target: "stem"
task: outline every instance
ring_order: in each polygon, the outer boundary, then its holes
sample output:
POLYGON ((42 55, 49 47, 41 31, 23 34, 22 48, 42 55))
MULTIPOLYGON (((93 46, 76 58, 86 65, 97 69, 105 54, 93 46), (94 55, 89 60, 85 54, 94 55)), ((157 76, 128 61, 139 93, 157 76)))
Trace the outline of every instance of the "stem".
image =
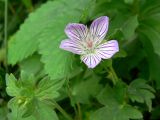
POLYGON ((112 80, 114 85, 118 82, 119 79, 115 72, 115 71, 111 65, 110 70, 112 74, 113 78, 112 80))
POLYGON ((7 51, 8 53, 7 48, 8 48, 7 44, 7 40, 8 36, 7 34, 8 20, 8 0, 5 0, 5 4, 4 13, 5 17, 4 15, 4 45, 6 49, 5 60, 6 58, 6 63, 5 67, 6 65, 5 69, 6 67, 6 72, 8 72, 7 63, 8 62, 7 59, 7 51))
MULTIPOLYGON (((66 83, 67 81, 66 85, 67 87, 67 91, 70 101, 71 105, 72 103, 72 94, 71 89, 69 85, 69 80, 67 77, 66 83)), ((78 113, 76 108, 75 105, 73 107, 76 114, 78 113)))
POLYGON ((67 113, 56 101, 52 101, 52 102, 56 108, 57 108, 59 112, 61 112, 62 115, 68 120, 74 120, 70 117, 69 113, 68 115, 67 113))
POLYGON ((82 115, 81 108, 79 103, 77 103, 78 113, 78 120, 82 120, 82 115))

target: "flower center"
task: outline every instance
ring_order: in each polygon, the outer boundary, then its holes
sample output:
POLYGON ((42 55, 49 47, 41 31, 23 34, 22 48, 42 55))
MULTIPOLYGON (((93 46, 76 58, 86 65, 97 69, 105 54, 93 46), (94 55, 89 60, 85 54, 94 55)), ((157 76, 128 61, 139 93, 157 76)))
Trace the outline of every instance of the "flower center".
POLYGON ((91 49, 93 47, 93 43, 90 39, 88 42, 87 40, 87 47, 91 49))

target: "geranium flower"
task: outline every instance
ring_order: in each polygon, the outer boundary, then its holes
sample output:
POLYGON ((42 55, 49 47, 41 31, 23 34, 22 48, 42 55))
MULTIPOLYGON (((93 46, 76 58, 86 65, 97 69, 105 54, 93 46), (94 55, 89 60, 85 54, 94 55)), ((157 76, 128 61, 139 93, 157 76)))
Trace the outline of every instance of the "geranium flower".
POLYGON ((97 66, 100 62, 103 59, 107 59, 111 58, 114 54, 118 52, 119 50, 118 42, 115 40, 111 40, 106 42, 102 42, 105 37, 108 30, 109 20, 110 19, 106 16, 102 16, 94 20, 91 25, 89 30, 86 25, 75 23, 71 23, 66 26, 65 31, 65 32, 68 37, 68 39, 63 40, 60 45, 60 48, 64 49, 64 50, 72 52, 72 53, 80 55, 81 60, 89 67, 87 68, 93 68, 97 66))

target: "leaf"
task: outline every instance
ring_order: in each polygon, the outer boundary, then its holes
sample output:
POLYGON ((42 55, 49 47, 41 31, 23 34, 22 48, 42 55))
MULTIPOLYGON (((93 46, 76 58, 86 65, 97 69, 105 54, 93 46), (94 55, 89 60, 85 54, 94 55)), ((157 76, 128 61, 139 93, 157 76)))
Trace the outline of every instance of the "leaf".
POLYGON ((34 74, 35 75, 39 73, 43 68, 43 65, 41 61, 40 63, 40 58, 41 56, 36 54, 34 55, 33 55, 29 57, 21 62, 20 63, 20 67, 21 71, 23 71, 29 74, 34 74))
POLYGON ((59 92, 58 91, 62 86, 64 82, 64 80, 51 80, 47 77, 45 78, 44 78, 38 83, 37 88, 35 91, 36 97, 37 97, 42 100, 49 99, 53 99, 58 97, 59 96, 59 92))
POLYGON ((14 64, 15 64, 20 61, 21 61, 31 55, 36 51, 38 50, 41 55, 42 53, 42 61, 45 65, 45 70, 47 74, 49 74, 52 79, 60 79, 65 77, 69 75, 71 71, 72 67, 73 58, 71 53, 65 51, 60 49, 59 46, 61 41, 66 38, 64 31, 65 26, 69 23, 74 22, 79 22, 84 8, 88 6, 90 2, 90 0, 80 0, 76 2, 73 0, 67 0, 69 1, 63 0, 57 0, 53 1, 49 1, 34 12, 29 15, 29 17, 24 23, 21 27, 19 31, 13 36, 9 43, 8 57, 9 63, 14 64), (33 29, 30 28, 35 28, 33 29))
POLYGON ((73 102, 75 103, 79 102, 80 103, 89 103, 89 98, 92 96, 96 96, 100 90, 102 86, 99 84, 99 80, 100 78, 98 76, 92 75, 87 77, 89 78, 85 80, 81 80, 81 81, 76 83, 73 87, 72 90, 73 102))
POLYGON ((35 97, 38 99, 42 100, 49 99, 53 99, 59 96, 58 90, 61 88, 64 82, 64 80, 52 80, 48 78, 50 77, 45 77, 38 82, 38 85, 37 83, 35 79, 37 79, 31 74, 27 74, 23 72, 22 71, 21 78, 19 80, 15 80, 17 79, 11 74, 12 75, 7 75, 7 92, 10 96, 14 96, 20 99, 23 98, 21 99, 27 100, 27 98, 31 99, 35 97))
POLYGON ((152 108, 152 99, 155 98, 154 94, 153 94, 155 91, 152 87, 147 84, 146 85, 146 81, 142 79, 137 79, 132 82, 130 84, 128 88, 128 93, 129 97, 133 102, 136 101, 142 103, 146 103, 149 109, 150 112, 152 108))
MULTIPOLYGON (((58 118, 56 114, 52 109, 42 102, 38 101, 37 102, 35 106, 34 105, 35 109, 32 115, 28 116, 27 117, 23 116, 23 112, 24 113, 26 109, 25 108, 25 104, 21 105, 23 106, 18 106, 20 105, 16 102, 18 102, 16 98, 14 98, 10 100, 8 104, 8 106, 11 110, 11 114, 10 112, 8 115, 9 120, 45 120, 43 119, 52 120, 58 120, 58 118)), ((32 107, 34 106, 30 106, 30 108, 32 107)))
POLYGON ((143 117, 141 112, 132 106, 127 104, 125 100, 126 96, 126 84, 121 81, 120 81, 112 88, 108 85, 106 85, 106 86, 97 97, 99 102, 105 106, 97 110, 91 114, 91 120, 106 120, 106 117, 109 120, 126 120, 135 119, 139 119, 143 117))
POLYGON ((103 89, 102 90, 97 97, 99 102, 104 105, 107 106, 114 106, 119 104, 123 104, 125 97, 126 89, 126 85, 122 82, 118 82, 114 88, 112 88, 108 85, 105 85, 107 86, 103 89))
POLYGON ((147 57, 146 55, 148 61, 149 67, 149 72, 150 72, 149 76, 150 80, 152 80, 156 82, 156 88, 159 89, 160 89, 160 80, 159 82, 160 78, 160 74, 159 76, 160 72, 160 66, 158 65, 160 60, 160 56, 155 53, 152 45, 150 40, 145 36, 142 34, 141 35, 141 41, 143 45, 145 52, 146 50, 147 55, 147 57))
POLYGON ((19 88, 17 79, 15 78, 13 74, 8 75, 7 73, 6 78, 6 83, 7 87, 6 88, 7 94, 11 96, 15 96, 19 95, 19 89, 21 88, 19 88))
POLYGON ((94 112, 91 116, 91 120, 106 120, 106 117, 109 120, 126 120, 135 119, 139 119, 143 117, 141 112, 133 107, 129 105, 126 105, 122 106, 116 106, 108 107, 106 106, 101 108, 94 112))
POLYGON ((127 40, 131 38, 131 36, 132 38, 135 33, 135 31, 139 24, 137 14, 136 16, 132 16, 128 18, 128 19, 124 24, 122 27, 122 31, 125 37, 126 40, 127 38, 127 40))
POLYGON ((35 113, 33 115, 36 119, 37 120, 46 120, 44 119, 51 120, 59 120, 57 115, 55 111, 53 111, 51 107, 48 106, 42 102, 38 102, 35 113))
POLYGON ((8 110, 6 105, 2 106, 0 108, 0 116, 1 120, 6 120, 7 118, 7 116, 8 110))
POLYGON ((131 4, 135 1, 133 0, 124 0, 124 2, 128 4, 131 4))
POLYGON ((45 71, 49 74, 52 79, 60 79, 66 77, 70 75, 72 69, 73 57, 71 53, 65 51, 60 49, 59 46, 61 41, 66 38, 64 34, 64 30, 65 26, 69 23, 78 22, 82 13, 83 8, 88 5, 90 0, 79 0, 79 1, 75 3, 74 0, 71 0, 67 1, 63 0, 64 4, 60 3, 62 2, 56 2, 53 7, 53 5, 50 7, 57 9, 59 12, 59 14, 58 15, 56 10, 56 16, 54 16, 52 21, 50 24, 41 35, 40 40, 40 52, 42 55, 42 60, 44 64, 45 62, 45 71), (69 4, 74 3, 72 6, 69 4), (64 8, 62 9, 59 8, 64 8))
POLYGON ((49 77, 47 77, 41 80, 37 83, 34 76, 32 75, 26 74, 22 72, 21 77, 19 80, 15 80, 17 79, 11 74, 12 75, 7 75, 7 92, 10 96, 14 96, 14 98, 13 98, 9 101, 8 106, 12 111, 9 115, 9 118, 15 120, 21 120, 23 117, 24 119, 25 120, 31 119, 36 120, 42 120, 46 119, 51 120, 53 119, 58 120, 58 119, 54 111, 49 107, 47 101, 45 100, 51 100, 59 96, 58 90, 62 87, 64 81, 54 80, 50 80, 49 77), (18 86, 18 87, 16 86, 17 84, 18 86))
MULTIPOLYGON (((141 30, 140 30, 142 34, 146 35, 148 38, 148 40, 149 38, 153 46, 155 53, 159 55, 160 57, 160 47, 159 46, 160 42, 159 38, 160 40, 160 29, 159 31, 154 27, 156 26, 151 25, 153 26, 151 26, 144 24, 142 25, 141 26, 141 30)), ((157 27, 159 25, 160 27, 160 23, 158 24, 157 22, 157 27)))
POLYGON ((35 117, 31 116, 26 118, 22 118, 22 114, 24 109, 23 108, 22 106, 20 109, 18 102, 16 98, 11 99, 8 103, 8 108, 12 109, 11 110, 10 114, 9 112, 8 115, 8 119, 11 120, 37 120, 33 118, 35 117))

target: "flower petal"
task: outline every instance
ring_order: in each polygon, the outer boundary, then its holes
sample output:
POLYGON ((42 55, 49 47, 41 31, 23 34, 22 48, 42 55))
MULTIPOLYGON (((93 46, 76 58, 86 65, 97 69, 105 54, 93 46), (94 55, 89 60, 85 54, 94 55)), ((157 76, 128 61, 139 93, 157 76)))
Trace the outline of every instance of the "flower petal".
POLYGON ((90 33, 93 37, 94 38, 95 38, 97 43, 100 43, 104 38, 108 30, 109 20, 110 19, 106 16, 101 16, 103 17, 100 17, 94 20, 91 25, 90 28, 90 32, 92 33, 90 33))
POLYGON ((89 68, 94 68, 95 67, 100 63, 101 59, 100 57, 95 54, 85 54, 87 55, 83 55, 82 54, 81 59, 88 67, 89 68))
POLYGON ((71 23, 67 25, 65 29, 65 32, 68 37, 73 40, 77 40, 80 41, 86 38, 88 30, 88 29, 85 25, 76 23, 72 23, 71 25, 71 23))
POLYGON ((102 44, 97 47, 96 52, 98 55, 100 57, 104 59, 108 59, 111 58, 114 54, 118 52, 119 50, 118 42, 115 40, 111 40, 107 42, 102 44))
POLYGON ((82 50, 83 51, 78 43, 72 40, 68 39, 61 41, 60 48, 65 49, 63 50, 69 51, 76 54, 82 54, 82 50))

